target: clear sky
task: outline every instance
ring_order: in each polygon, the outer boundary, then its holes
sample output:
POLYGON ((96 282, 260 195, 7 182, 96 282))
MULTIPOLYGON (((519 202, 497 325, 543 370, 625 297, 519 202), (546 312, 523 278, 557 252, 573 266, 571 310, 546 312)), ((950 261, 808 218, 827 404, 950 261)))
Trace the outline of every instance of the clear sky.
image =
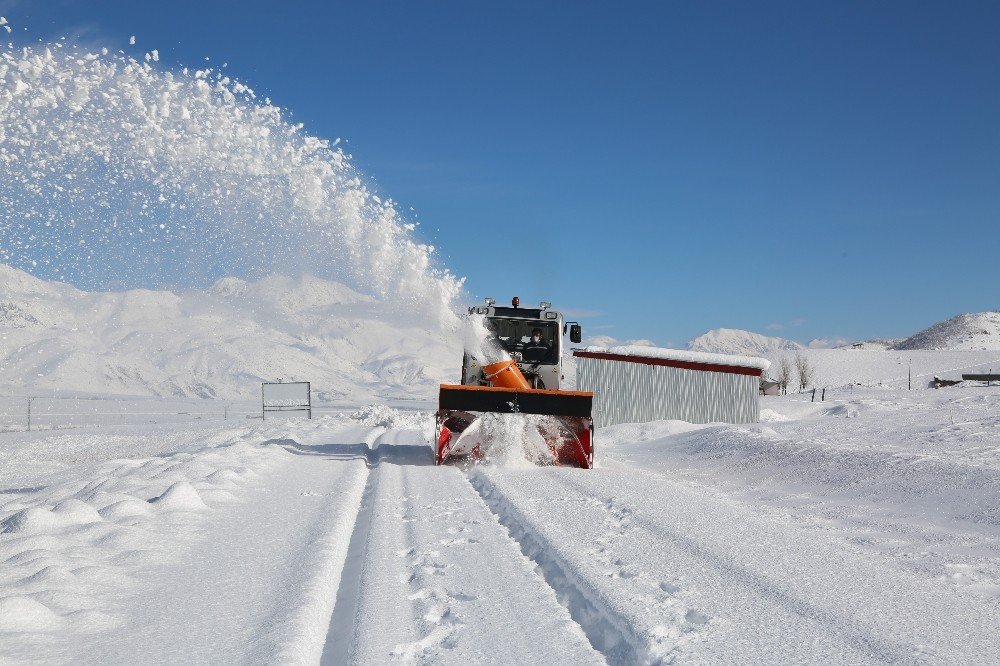
POLYGON ((467 279, 471 295, 549 301, 580 316, 588 332, 678 345, 711 327, 737 327, 799 339, 904 335, 959 312, 1000 308, 1000 2, 835 2, 505 2, 446 1, 352 2, 93 2, 0 0, 0 13, 18 27, 17 42, 61 37, 143 53, 158 48, 163 67, 229 63, 227 71, 285 108, 314 135, 343 138, 356 163, 421 223, 422 234, 440 248, 444 264, 467 279))

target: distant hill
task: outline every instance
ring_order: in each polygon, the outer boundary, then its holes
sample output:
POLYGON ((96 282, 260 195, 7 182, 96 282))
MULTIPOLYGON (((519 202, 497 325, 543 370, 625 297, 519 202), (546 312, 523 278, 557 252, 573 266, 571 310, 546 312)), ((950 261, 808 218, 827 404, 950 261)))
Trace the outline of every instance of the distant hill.
POLYGON ((690 341, 687 346, 688 350, 701 352, 756 356, 763 356, 779 350, 800 350, 804 348, 802 344, 778 337, 767 336, 739 329, 719 328, 710 331, 690 341))
MULTIPOLYGON (((906 339, 902 337, 898 338, 874 338, 863 341, 863 348, 870 350, 892 350, 906 339)), ((851 347, 849 343, 846 347, 851 347)))
POLYGON ((0 264, 0 391, 51 393, 55 391, 172 397, 251 398, 259 396, 261 380, 310 380, 317 400, 432 397, 439 382, 457 380, 461 361, 460 340, 406 320, 386 306, 339 283, 308 276, 297 278, 274 276, 253 282, 227 277, 206 290, 169 291, 85 292, 65 284, 45 281, 0 264))
MULTIPOLYGON (((865 350, 890 350, 901 351, 924 350, 967 351, 1000 351, 1000 311, 988 311, 977 313, 965 313, 935 324, 907 338, 875 338, 862 341, 865 350)), ((806 349, 851 349, 851 342, 839 338, 817 339, 805 344, 783 338, 768 336, 739 329, 719 328, 710 331, 690 341, 687 346, 689 350, 702 352, 768 356, 776 351, 792 351, 806 349)))
POLYGON ((915 387, 926 387, 934 375, 957 380, 963 373, 986 372, 1000 363, 1000 311, 958 316, 930 327, 906 339, 872 339, 864 341, 862 350, 856 350, 839 339, 813 340, 807 345, 778 337, 766 336, 738 329, 716 329, 694 339, 687 346, 689 350, 764 357, 772 363, 771 377, 775 375, 782 359, 793 360, 796 355, 804 354, 814 366, 814 387, 846 388, 850 385, 881 386, 887 388, 906 388, 912 382, 915 387))
POLYGON ((1000 311, 988 311, 986 312, 961 314, 942 322, 933 325, 904 340, 895 346, 895 350, 1000 350, 1000 311))

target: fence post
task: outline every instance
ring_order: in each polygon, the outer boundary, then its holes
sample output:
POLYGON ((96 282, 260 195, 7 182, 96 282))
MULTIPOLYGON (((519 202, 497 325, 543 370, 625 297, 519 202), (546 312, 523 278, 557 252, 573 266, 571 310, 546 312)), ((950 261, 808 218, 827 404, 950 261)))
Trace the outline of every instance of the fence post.
POLYGON ((816 389, 814 388, 812 391, 811 403, 815 401, 816 392, 816 389))
POLYGON ((31 407, 33 398, 28 396, 27 401, 27 431, 30 432, 31 430, 31 407))
POLYGON ((825 395, 826 387, 822 388, 821 401, 825 401, 825 395))

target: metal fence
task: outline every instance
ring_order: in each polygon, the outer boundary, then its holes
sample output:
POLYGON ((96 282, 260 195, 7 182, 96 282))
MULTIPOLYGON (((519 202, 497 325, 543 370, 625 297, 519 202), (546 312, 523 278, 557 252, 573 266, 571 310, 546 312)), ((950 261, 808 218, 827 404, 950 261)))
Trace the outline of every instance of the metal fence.
POLYGON ((725 371, 711 371, 629 361, 587 357, 577 354, 577 390, 595 392, 594 405, 595 424, 599 426, 670 419, 699 423, 721 422, 748 423, 759 421, 759 370, 757 375, 725 371))
MULTIPOLYGON (((114 396, 62 396, 0 393, 0 433, 54 431, 67 429, 141 426, 158 424, 195 425, 212 423, 221 427, 261 423, 262 412, 260 399, 236 400, 114 396)), ((349 415, 368 405, 377 404, 408 412, 434 410, 437 401, 386 396, 370 400, 334 399, 311 405, 311 417, 349 415)), ((292 415, 291 418, 305 418, 306 415, 292 415)))

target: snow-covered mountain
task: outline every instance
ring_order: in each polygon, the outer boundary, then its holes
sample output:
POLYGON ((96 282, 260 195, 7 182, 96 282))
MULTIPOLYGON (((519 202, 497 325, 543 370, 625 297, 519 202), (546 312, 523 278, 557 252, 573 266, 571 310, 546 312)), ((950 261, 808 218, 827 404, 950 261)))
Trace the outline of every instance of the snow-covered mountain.
POLYGON ((65 284, 45 281, 0 264, 0 391, 75 392, 190 397, 251 398, 259 395, 261 380, 310 380, 317 400, 431 397, 436 384, 457 378, 461 357, 460 340, 428 325, 419 325, 385 305, 338 283, 311 277, 292 278, 273 276, 254 282, 225 277, 207 290, 171 291, 84 292, 65 284))
POLYGON ((865 341, 862 350, 855 350, 841 339, 813 340, 807 345, 777 337, 771 337, 737 329, 716 329, 694 339, 688 345, 688 350, 763 357, 771 362, 774 376, 783 359, 790 361, 801 354, 813 365, 813 386, 844 387, 851 385, 876 385, 886 387, 906 387, 912 381, 923 387, 935 376, 957 379, 963 373, 984 372, 997 365, 998 359, 994 350, 1000 349, 1000 311, 974 315, 963 315, 933 326, 904 341, 900 339, 877 339, 865 341))
POLYGON ((933 325, 904 340, 894 347, 898 350, 930 350, 934 349, 955 350, 1000 350, 1000 311, 989 311, 985 312, 960 314, 950 319, 933 325))
POLYGON ((805 348, 799 343, 778 337, 767 336, 739 329, 719 328, 710 331, 690 341, 687 346, 688 350, 692 351, 750 356, 765 355, 775 351, 784 350, 797 350, 805 348))
MULTIPOLYGON (((1000 350, 1000 311, 987 311, 978 313, 965 313, 935 324, 907 338, 877 338, 864 341, 864 349, 909 351, 918 350, 987 351, 1000 350)), ((690 341, 687 346, 689 350, 713 353, 770 356, 775 352, 809 349, 851 348, 851 342, 840 338, 816 339, 804 345, 791 340, 763 335, 739 329, 718 328, 710 331, 690 341)))
MULTIPOLYGON (((862 344, 864 349, 871 350, 893 350, 907 338, 902 337, 896 338, 875 338, 864 340, 862 344)), ((846 343, 840 348, 851 348, 854 343, 846 343)))

